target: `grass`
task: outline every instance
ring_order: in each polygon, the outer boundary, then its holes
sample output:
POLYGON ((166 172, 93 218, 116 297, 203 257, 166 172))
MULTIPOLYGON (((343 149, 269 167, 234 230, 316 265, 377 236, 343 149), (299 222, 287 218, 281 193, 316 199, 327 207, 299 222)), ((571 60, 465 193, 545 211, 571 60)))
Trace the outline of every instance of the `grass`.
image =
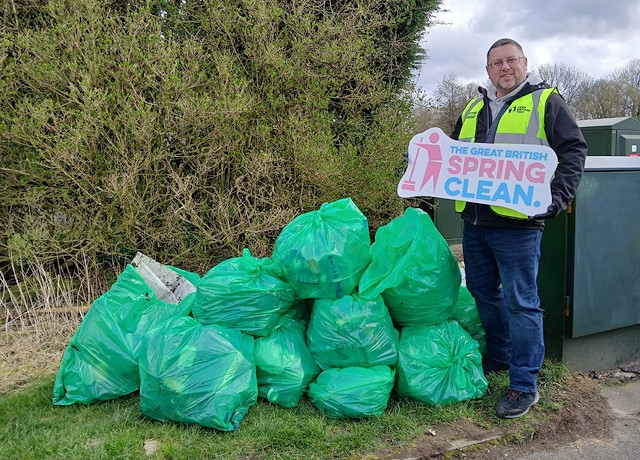
MULTIPOLYGON (((40 377, 18 390, 0 393, 0 444, 3 458, 14 459, 143 459, 301 459, 352 459, 375 458, 375 452, 392 452, 408 446, 439 425, 453 424, 465 419, 481 426, 519 423, 514 439, 526 438, 529 431, 526 420, 508 421, 497 419, 493 412, 494 405, 507 387, 507 377, 505 373, 490 376, 490 390, 483 398, 440 407, 420 405, 405 399, 392 397, 387 410, 379 417, 356 420, 333 419, 322 414, 304 398, 296 408, 290 409, 279 407, 262 400, 252 407, 237 431, 226 433, 193 425, 159 422, 145 418, 138 410, 139 397, 135 394, 115 400, 91 405, 54 406, 51 402, 54 375, 40 377), (156 445, 156 452, 146 453, 144 445, 156 445)), ((558 410, 558 403, 551 393, 559 382, 544 381, 541 386, 542 398, 536 414, 558 410)), ((545 363, 553 376, 561 375, 562 365, 545 363)))
MULTIPOLYGON (((158 422, 146 418, 138 411, 139 397, 135 394, 115 400, 91 405, 55 406, 51 403, 53 380, 51 375, 36 380, 26 387, 0 395, 0 442, 3 458, 18 459, 48 458, 73 459, 134 459, 143 458, 166 459, 295 459, 364 458, 367 453, 396 450, 407 446, 439 424, 451 424, 461 420, 469 420, 478 424, 513 423, 494 419, 493 408, 502 391, 493 391, 481 399, 439 407, 419 405, 408 400, 392 397, 387 410, 379 417, 357 420, 333 419, 322 414, 304 398, 296 408, 288 409, 270 404, 262 400, 252 407, 237 431, 228 433, 183 424, 158 422), (155 441, 159 449, 151 455, 145 455, 145 445, 155 441)), ((492 387, 506 390, 506 375, 491 376, 492 387)))
MULTIPOLYGON (((82 318, 81 314, 69 312, 71 306, 81 304, 99 288, 80 290, 74 286, 74 295, 52 295, 63 283, 43 271, 31 270, 41 288, 50 292, 46 296, 20 295, 20 278, 14 287, 0 276, 5 323, 0 338, 0 458, 15 459, 199 459, 355 459, 376 458, 377 453, 394 452, 430 438, 424 434, 440 425, 452 425, 464 419, 483 427, 513 424, 519 437, 527 438, 527 418, 511 421, 497 419, 494 414, 495 404, 508 388, 508 379, 505 373, 489 376, 489 390, 483 398, 440 407, 425 406, 392 395, 387 409, 381 416, 357 420, 329 418, 304 398, 296 408, 289 409, 273 405, 261 399, 249 411, 237 431, 225 433, 195 425, 159 422, 146 418, 139 411, 139 398, 137 394, 93 405, 54 406, 51 402, 54 378, 63 352, 82 318), (7 295, 8 288, 19 294, 7 295)), ((546 362, 540 377, 541 402, 536 413, 537 419, 560 408, 564 403, 558 388, 568 372, 562 364, 546 362)))

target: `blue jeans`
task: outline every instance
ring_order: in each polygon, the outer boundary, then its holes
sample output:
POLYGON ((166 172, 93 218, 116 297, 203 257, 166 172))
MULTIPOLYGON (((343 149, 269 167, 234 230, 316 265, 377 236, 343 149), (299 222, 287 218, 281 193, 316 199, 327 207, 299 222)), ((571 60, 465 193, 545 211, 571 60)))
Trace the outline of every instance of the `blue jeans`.
POLYGON ((464 220, 463 235, 463 249, 467 287, 475 299, 481 321, 486 332, 487 350, 486 359, 509 364, 510 389, 531 393, 537 390, 537 375, 543 363, 545 351, 543 327, 543 315, 538 294, 537 281, 542 233, 542 229, 517 229, 476 226, 464 220))

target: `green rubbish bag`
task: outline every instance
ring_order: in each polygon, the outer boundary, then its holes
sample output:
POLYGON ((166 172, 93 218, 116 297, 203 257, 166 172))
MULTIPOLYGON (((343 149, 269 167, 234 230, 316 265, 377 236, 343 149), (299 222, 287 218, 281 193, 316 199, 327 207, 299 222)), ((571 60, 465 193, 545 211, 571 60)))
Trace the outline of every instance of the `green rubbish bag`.
POLYGON ((389 310, 392 318, 399 326, 428 325, 437 324, 451 317, 461 282, 461 273, 456 259, 445 240, 435 227, 429 215, 420 209, 407 208, 403 216, 394 219, 377 230, 374 242, 371 246, 372 260, 360 279, 359 291, 362 298, 371 298, 381 294, 389 310))
POLYGON ((52 403, 58 405, 85 404, 114 399, 137 391, 139 387, 138 355, 142 336, 147 330, 171 317, 188 315, 191 308, 189 295, 178 305, 169 304, 156 299, 153 293, 132 265, 128 265, 108 291, 95 300, 66 348, 54 384, 52 403))
POLYGON ((399 334, 394 327, 388 310, 381 296, 371 299, 362 299, 356 294, 345 296, 337 300, 321 299, 315 301, 307 331, 307 340, 312 356, 323 370, 341 367, 370 367, 381 365, 394 367, 397 363, 399 334))
POLYGON ((486 336, 485 331, 482 325, 479 317, 475 300, 469 291, 465 286, 460 286, 458 300, 454 308, 452 319, 456 320, 470 335, 471 337, 479 343, 479 348, 480 352, 483 356, 487 353, 486 336))
POLYGON ((180 275, 189 281, 193 286, 197 286, 199 283, 201 278, 199 274, 175 267, 176 266, 167 265, 167 269, 168 268, 180 275))
POLYGON ((285 226, 276 240, 272 257, 283 269, 284 279, 290 283, 298 297, 302 299, 315 299, 319 298, 336 299, 354 292, 364 270, 370 261, 370 239, 368 221, 349 197, 329 203, 323 203, 319 210, 308 212, 297 217, 285 226))
POLYGON ((295 300, 295 294, 291 286, 279 277, 280 269, 270 258, 254 258, 248 249, 244 249, 242 257, 227 259, 209 270, 202 278, 198 284, 192 312, 193 317, 203 324, 216 324, 257 336, 269 336, 281 315, 291 308, 295 300))
POLYGON ((438 325, 426 326, 415 326, 403 328, 400 337, 398 371, 396 391, 399 396, 411 398, 424 405, 443 405, 482 397, 487 390, 488 384, 482 369, 482 357, 478 349, 478 344, 455 320, 448 320, 438 325))
POLYGON ((315 381, 311 383, 307 395, 314 406, 331 417, 338 418, 361 418, 381 415, 386 410, 391 393, 394 386, 395 371, 387 366, 376 366, 369 368, 350 367, 341 369, 336 368, 323 371, 315 381))
POLYGON ((256 403, 258 392, 253 351, 254 337, 217 325, 203 325, 190 316, 170 319, 152 329, 143 337, 140 355, 140 412, 146 416, 159 421, 172 421, 198 425, 223 431, 232 431, 237 429, 251 406, 256 403))
POLYGON ((321 371, 314 360, 308 349, 305 338, 305 324, 291 317, 296 315, 293 311, 290 317, 287 313, 281 317, 273 332, 267 337, 256 338, 254 346, 254 354, 256 365, 259 395, 274 404, 290 408, 297 406, 301 398, 308 388, 309 383, 315 379, 321 371))

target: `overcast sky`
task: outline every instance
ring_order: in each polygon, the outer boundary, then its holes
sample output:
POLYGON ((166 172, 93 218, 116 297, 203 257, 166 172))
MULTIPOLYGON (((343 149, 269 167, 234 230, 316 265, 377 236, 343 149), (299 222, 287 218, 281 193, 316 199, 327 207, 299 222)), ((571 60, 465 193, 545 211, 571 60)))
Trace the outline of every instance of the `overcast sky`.
POLYGON ((437 85, 447 74, 455 73, 459 82, 465 84, 471 81, 482 83, 486 81, 486 52, 493 42, 502 37, 513 38, 521 44, 528 59, 528 69, 532 70, 545 63, 564 64, 581 69, 593 77, 604 77, 632 59, 640 59, 640 0, 444 0, 441 7, 444 11, 437 14, 436 19, 444 23, 430 28, 421 43, 429 55, 416 75, 416 84, 431 96, 437 85))

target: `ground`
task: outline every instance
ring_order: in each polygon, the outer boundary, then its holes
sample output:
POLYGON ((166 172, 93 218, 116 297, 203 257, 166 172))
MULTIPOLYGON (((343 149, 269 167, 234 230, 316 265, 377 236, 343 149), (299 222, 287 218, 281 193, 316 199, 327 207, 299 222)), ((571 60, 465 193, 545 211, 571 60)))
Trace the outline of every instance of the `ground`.
MULTIPOLYGON (((540 410, 533 408, 531 414, 511 423, 487 423, 482 426, 463 420, 451 425, 437 425, 409 448, 399 451, 378 452, 374 458, 381 459, 416 460, 420 459, 459 458, 486 460, 500 458, 516 458, 524 453, 551 450, 580 439, 612 439, 615 418, 606 399, 601 395, 602 385, 614 385, 627 379, 640 378, 640 362, 632 369, 623 368, 601 373, 572 374, 562 387, 547 389, 545 396, 561 403, 556 410, 540 410)), ((82 318, 83 311, 73 312, 64 311, 29 317, 19 334, 11 334, 6 331, 0 331, 0 393, 16 390, 26 385, 37 376, 55 373, 59 366, 61 354, 82 318)), ((452 252, 464 268, 460 245, 452 245, 452 252)), ((0 314, 0 324, 9 321, 0 314)))
MULTIPOLYGON (((601 394, 602 385, 613 385, 627 379, 640 377, 640 364, 632 372, 623 372, 619 369, 608 372, 575 373, 563 382, 563 386, 545 389, 545 397, 559 402, 557 410, 539 410, 533 408, 530 415, 506 424, 489 422, 481 426, 464 420, 451 425, 437 425, 408 449, 391 452, 378 452, 375 458, 382 460, 401 459, 463 458, 482 460, 501 458, 512 458, 527 452, 550 450, 577 440, 590 438, 611 439, 614 417, 606 399, 601 394)), ((58 336, 56 340, 52 340, 53 333, 44 334, 45 322, 39 324, 39 334, 25 334, 21 338, 0 334, 0 354, 4 358, 0 363, 0 393, 21 388, 36 376, 55 372, 59 364, 61 346, 70 336, 66 338, 58 336)))
POLYGON ((453 425, 446 425, 435 427, 432 433, 427 433, 412 448, 400 451, 379 453, 379 459, 390 460, 448 459, 459 458, 482 460, 494 460, 498 458, 518 458, 529 453, 553 450, 581 439, 609 440, 613 438, 613 429, 615 417, 605 397, 600 394, 604 385, 617 385, 626 380, 640 378, 640 363, 636 363, 635 372, 625 372, 618 369, 605 372, 582 374, 572 374, 565 383, 565 387, 552 390, 553 397, 568 403, 556 411, 542 415, 533 408, 531 414, 510 424, 500 425, 482 426, 466 421, 460 421, 453 425))

